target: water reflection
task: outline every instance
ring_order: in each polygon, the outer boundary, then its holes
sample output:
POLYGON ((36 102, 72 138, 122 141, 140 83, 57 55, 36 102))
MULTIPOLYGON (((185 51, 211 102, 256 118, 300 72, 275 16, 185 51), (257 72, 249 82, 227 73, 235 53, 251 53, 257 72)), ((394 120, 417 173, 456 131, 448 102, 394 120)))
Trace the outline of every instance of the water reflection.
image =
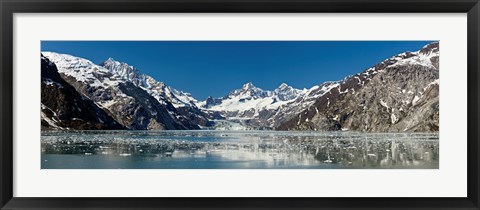
POLYGON ((390 134, 380 134, 348 132, 294 132, 250 131, 246 132, 204 131, 89 131, 85 132, 42 132, 42 168, 183 168, 187 169, 200 168, 438 168, 439 150, 438 133, 390 134))

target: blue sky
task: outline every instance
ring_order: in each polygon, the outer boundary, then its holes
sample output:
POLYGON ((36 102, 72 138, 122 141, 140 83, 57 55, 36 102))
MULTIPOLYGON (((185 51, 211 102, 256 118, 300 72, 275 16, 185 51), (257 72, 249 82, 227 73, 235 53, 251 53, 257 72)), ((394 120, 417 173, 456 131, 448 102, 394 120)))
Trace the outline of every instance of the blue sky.
POLYGON ((41 51, 50 51, 69 54, 87 59, 98 64, 111 57, 134 66, 142 72, 179 90, 192 93, 195 98, 202 100, 209 96, 220 97, 226 95, 232 90, 237 89, 247 82, 251 82, 258 87, 267 90, 273 90, 283 82, 300 89, 308 88, 326 81, 334 81, 342 79, 346 76, 360 72, 389 57, 407 51, 415 51, 433 41, 41 41, 41 51))

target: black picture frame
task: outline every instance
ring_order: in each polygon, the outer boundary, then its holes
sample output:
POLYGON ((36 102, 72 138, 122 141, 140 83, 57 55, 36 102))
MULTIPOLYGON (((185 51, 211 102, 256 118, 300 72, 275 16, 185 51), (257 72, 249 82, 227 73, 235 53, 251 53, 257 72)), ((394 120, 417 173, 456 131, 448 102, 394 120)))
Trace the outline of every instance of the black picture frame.
POLYGON ((164 209, 479 209, 479 146, 478 142, 480 130, 478 126, 479 114, 479 55, 479 20, 480 6, 478 0, 327 0, 188 0, 46 0, 0 0, 1 16, 1 54, 0 115, 1 121, 0 132, 1 136, 0 153, 1 162, 0 169, 0 203, 1 209, 164 209), (467 13, 468 23, 468 156, 468 196, 464 198, 304 198, 39 198, 13 197, 13 137, 13 111, 15 107, 13 100, 13 17, 14 13, 120 13, 138 13, 201 13, 205 12, 222 13, 247 13, 252 12, 279 13, 283 12, 292 13, 467 13))

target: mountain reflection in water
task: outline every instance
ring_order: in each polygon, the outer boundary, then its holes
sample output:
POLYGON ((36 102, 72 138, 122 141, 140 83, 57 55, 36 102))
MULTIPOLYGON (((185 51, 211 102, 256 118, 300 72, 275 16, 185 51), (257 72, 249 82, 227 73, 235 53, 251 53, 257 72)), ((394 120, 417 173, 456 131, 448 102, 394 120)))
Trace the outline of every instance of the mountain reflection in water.
POLYGON ((369 133, 347 132, 292 132, 270 131, 83 131, 81 132, 42 132, 41 140, 42 158, 42 169, 111 169, 116 168, 133 169, 137 168, 142 169, 271 169, 318 168, 387 169, 391 168, 406 169, 410 168, 421 169, 439 169, 439 144, 438 133, 369 133))

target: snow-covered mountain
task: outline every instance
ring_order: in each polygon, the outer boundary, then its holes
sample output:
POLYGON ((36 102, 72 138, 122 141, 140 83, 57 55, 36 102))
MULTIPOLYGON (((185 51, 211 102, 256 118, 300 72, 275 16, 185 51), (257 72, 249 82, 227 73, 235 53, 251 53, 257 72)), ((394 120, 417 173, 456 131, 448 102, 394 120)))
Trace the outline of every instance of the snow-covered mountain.
MULTIPOLYGON (((130 129, 197 129, 200 127, 187 116, 183 114, 172 104, 179 101, 171 101, 167 94, 161 93, 165 88, 163 83, 156 82, 153 78, 139 73, 136 69, 125 64, 119 63, 118 68, 107 68, 95 64, 88 60, 70 55, 51 52, 41 53, 56 65, 60 74, 69 83, 80 93, 94 102, 101 108, 106 110, 122 125, 130 129)), ((113 58, 108 60, 113 62, 113 58)))
POLYGON ((204 111, 222 116, 229 120, 239 123, 243 123, 247 126, 256 126, 259 128, 273 128, 298 113, 312 104, 320 96, 331 88, 339 84, 329 82, 307 89, 300 90, 283 83, 279 87, 272 91, 261 89, 249 82, 243 85, 242 88, 232 91, 226 96, 219 98, 213 98, 209 97, 207 100, 197 103, 204 111))
POLYGON ((402 53, 385 60, 374 66, 360 73, 347 77, 326 93, 316 99, 315 103, 289 120, 275 128, 281 130, 347 130, 381 132, 428 131, 438 131, 439 117, 439 42, 434 42, 415 52, 402 53))
POLYGON ((283 101, 287 101, 292 100, 298 97, 298 95, 302 93, 302 90, 296 89, 290 86, 285 83, 282 83, 279 87, 274 90, 273 93, 279 100, 283 101))
MULTIPOLYGON (((250 82, 243 85, 242 88, 232 91, 227 95, 221 98, 215 99, 210 98, 203 102, 199 102, 198 105, 201 107, 211 111, 230 112, 237 112, 233 115, 239 115, 246 114, 245 112, 254 110, 254 115, 259 110, 263 109, 267 109, 278 106, 283 102, 286 97, 287 92, 281 92, 283 91, 277 88, 274 92, 261 89, 255 86, 250 82), (280 97, 276 93, 281 94, 280 97)), ((287 97, 294 98, 297 96, 294 94, 287 97)), ((301 91, 288 87, 293 90, 296 90, 291 92, 301 91)), ((230 116, 227 112, 226 116, 230 116)), ((289 88, 282 87, 281 87, 285 89, 289 88)))
POLYGON ((162 104, 165 100, 171 103, 182 116, 185 119, 195 124, 203 127, 212 125, 212 123, 203 112, 196 107, 197 100, 189 93, 177 90, 169 86, 162 82, 157 81, 150 76, 140 73, 140 71, 134 67, 122 62, 117 61, 112 58, 109 58, 100 65, 109 70, 113 74, 118 75, 124 79, 133 83, 138 87, 142 89, 159 101, 162 104))
POLYGON ((141 74, 139 70, 129 64, 117 61, 112 58, 109 58, 100 65, 106 68, 111 73, 119 76, 125 80, 129 81, 136 85, 136 86, 140 87, 159 100, 161 100, 161 98, 165 98, 169 101, 176 107, 191 106, 195 106, 197 100, 191 96, 191 94, 182 92, 175 89, 166 85, 162 82, 157 81, 149 75, 141 74))

